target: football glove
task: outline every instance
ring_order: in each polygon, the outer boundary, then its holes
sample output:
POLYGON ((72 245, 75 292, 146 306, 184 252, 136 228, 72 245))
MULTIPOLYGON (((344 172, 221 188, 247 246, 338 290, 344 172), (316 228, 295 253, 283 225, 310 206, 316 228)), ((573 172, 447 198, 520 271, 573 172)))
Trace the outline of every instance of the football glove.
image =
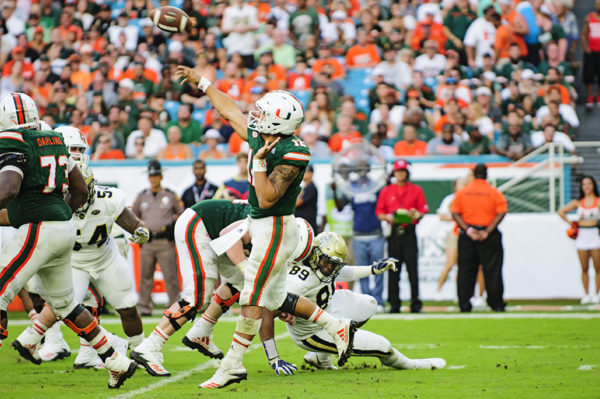
POLYGON ((372 274, 375 275, 381 274, 389 270, 396 271, 397 271, 397 267, 396 264, 398 261, 398 259, 391 257, 387 257, 389 258, 382 259, 373 263, 372 268, 372 274))
POLYGON ((295 370, 296 372, 298 367, 294 364, 289 363, 284 360, 277 358, 270 360, 270 362, 271 366, 275 372, 278 376, 287 375, 293 375, 295 370))
POLYGON ((150 238, 150 233, 148 229, 145 227, 141 226, 136 229, 131 237, 129 237, 129 240, 134 243, 139 244, 143 244, 148 242, 150 238))

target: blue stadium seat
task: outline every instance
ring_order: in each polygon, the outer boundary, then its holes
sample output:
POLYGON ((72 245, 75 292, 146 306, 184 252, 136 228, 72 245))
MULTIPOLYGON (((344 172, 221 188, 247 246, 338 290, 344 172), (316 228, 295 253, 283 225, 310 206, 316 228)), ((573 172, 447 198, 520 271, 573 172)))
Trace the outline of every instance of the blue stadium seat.
POLYGON ((306 110, 307 106, 308 107, 310 96, 310 91, 306 90, 301 90, 303 91, 291 91, 300 101, 306 110))
POLYGON ((166 101, 164 105, 165 109, 169 114, 170 118, 175 121, 178 119, 177 116, 177 112, 181 103, 177 101, 166 101))
POLYGON ((224 73, 221 69, 217 69, 217 73, 216 74, 217 80, 220 79, 222 79, 224 77, 224 73))
POLYGON ((192 118, 198 121, 202 126, 204 125, 206 110, 196 110, 192 112, 192 118))
POLYGON ((181 8, 182 8, 184 1, 185 0, 170 0, 169 4, 174 7, 181 8))

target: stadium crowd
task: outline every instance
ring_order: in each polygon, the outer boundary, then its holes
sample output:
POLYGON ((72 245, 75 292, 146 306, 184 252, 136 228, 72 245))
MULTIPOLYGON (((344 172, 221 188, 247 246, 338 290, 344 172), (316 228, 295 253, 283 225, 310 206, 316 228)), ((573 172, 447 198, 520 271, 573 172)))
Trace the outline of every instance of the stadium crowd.
MULTIPOLYGON (((245 112, 254 109, 254 101, 270 90, 290 89, 305 105, 306 119, 298 133, 310 147, 313 159, 332 157, 347 144, 366 140, 377 146, 387 159, 399 156, 478 154, 496 153, 516 160, 547 141, 562 142, 568 151, 575 151, 571 142, 579 121, 574 105, 578 95, 571 84, 581 63, 574 55, 581 40, 586 54, 597 54, 596 30, 582 27, 591 39, 581 37, 575 16, 570 10, 575 0, 383 0, 276 0, 272 1, 144 0, 110 1, 100 0, 3 0, 1 8, 0 97, 17 90, 32 96, 49 126, 69 124, 82 130, 89 142, 91 159, 209 159, 233 157, 247 148, 197 88, 180 84, 174 76, 177 65, 195 66, 221 90, 233 97, 245 112), (184 9, 196 23, 189 33, 168 34, 154 27, 147 14, 155 7, 170 4, 184 9)), ((587 105, 600 104, 589 88, 587 105)), ((593 69, 584 83, 594 82, 593 69)))

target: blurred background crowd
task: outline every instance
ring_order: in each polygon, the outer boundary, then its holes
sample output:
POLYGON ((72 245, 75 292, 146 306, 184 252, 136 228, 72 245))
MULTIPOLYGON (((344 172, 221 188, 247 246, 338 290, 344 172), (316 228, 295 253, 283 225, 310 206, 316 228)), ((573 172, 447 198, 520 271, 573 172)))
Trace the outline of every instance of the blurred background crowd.
MULTIPOLYGON (((567 151, 575 151, 571 141, 580 122, 574 106, 578 96, 574 88, 575 77, 585 62, 600 64, 600 31, 593 13, 582 27, 571 10, 575 0, 275 0, 271 1, 147 0, 108 1, 102 0, 5 0, 1 1, 0 95, 19 90, 33 97, 45 122, 54 127, 67 123, 81 129, 88 141, 91 159, 216 159, 237 156, 246 146, 213 108, 200 90, 178 82, 173 76, 177 65, 195 66, 220 89, 235 99, 246 112, 254 108, 254 101, 271 89, 289 89, 305 104, 306 120, 298 132, 311 148, 312 159, 332 157, 350 143, 368 141, 380 150, 383 157, 496 153, 516 160, 546 142, 561 142, 567 151), (154 27, 147 15, 154 7, 174 4, 187 12, 196 24, 189 33, 167 34, 154 27), (580 43, 586 58, 577 55, 580 43)), ((591 84, 581 100, 591 107, 600 106, 600 96, 594 95, 591 84)), ((588 64, 583 83, 594 83, 597 71, 588 64)))

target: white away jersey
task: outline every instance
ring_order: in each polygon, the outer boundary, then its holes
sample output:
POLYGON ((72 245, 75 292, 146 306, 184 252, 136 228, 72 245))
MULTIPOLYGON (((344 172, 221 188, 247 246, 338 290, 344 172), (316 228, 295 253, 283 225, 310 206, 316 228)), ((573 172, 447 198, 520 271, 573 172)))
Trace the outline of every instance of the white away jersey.
MULTIPOLYGON (((288 275, 286 281, 286 289, 288 292, 303 296, 307 298, 321 308, 326 310, 330 300, 335 290, 335 280, 325 283, 319 280, 316 274, 307 266, 298 262, 289 262, 288 271, 288 275)), ((313 335, 321 329, 318 325, 298 317, 294 326, 288 326, 290 333, 297 337, 303 337, 313 335)))
POLYGON ((95 200, 82 218, 77 214, 73 213, 73 219, 76 223, 77 227, 77 235, 72 256, 72 266, 79 269, 95 269, 102 268, 113 255, 113 251, 119 251, 110 235, 114 222, 118 218, 125 208, 125 199, 123 193, 118 189, 111 187, 95 186, 95 200))

